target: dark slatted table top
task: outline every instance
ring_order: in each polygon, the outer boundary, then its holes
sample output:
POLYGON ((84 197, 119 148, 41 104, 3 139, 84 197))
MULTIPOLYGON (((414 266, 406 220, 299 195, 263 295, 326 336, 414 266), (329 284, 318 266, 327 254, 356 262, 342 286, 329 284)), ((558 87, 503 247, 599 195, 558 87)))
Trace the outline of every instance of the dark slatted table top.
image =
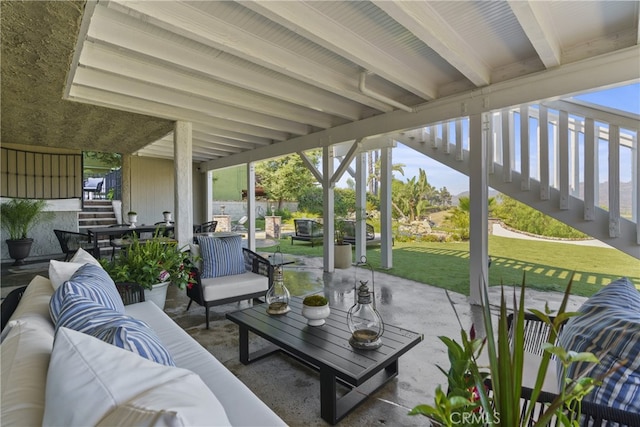
POLYGON ((387 324, 382 338, 383 344, 378 350, 358 350, 351 347, 348 341, 351 335, 347 325, 347 312, 331 307, 331 314, 324 325, 319 327, 307 326, 307 319, 301 315, 302 305, 302 298, 294 297, 290 303, 291 311, 283 315, 270 315, 266 313, 266 304, 256 305, 250 308, 226 314, 227 318, 237 324, 245 326, 252 332, 270 341, 287 352, 321 369, 330 369, 338 377, 357 387, 374 375, 383 367, 396 360, 403 354, 423 340, 423 335, 387 324))

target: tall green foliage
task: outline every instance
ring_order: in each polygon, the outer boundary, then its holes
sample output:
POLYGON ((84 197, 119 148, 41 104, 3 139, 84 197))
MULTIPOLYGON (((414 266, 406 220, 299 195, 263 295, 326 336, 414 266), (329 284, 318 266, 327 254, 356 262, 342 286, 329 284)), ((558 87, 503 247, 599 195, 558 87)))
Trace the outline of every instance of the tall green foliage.
POLYGON ((18 199, 12 199, 0 205, 0 219, 2 227, 8 233, 11 240, 26 239, 29 231, 40 221, 47 221, 53 219, 54 215, 53 212, 45 211, 46 205, 46 200, 18 199))
MULTIPOLYGON (((282 210, 282 202, 285 200, 299 200, 300 196, 316 184, 316 179, 303 162, 299 155, 295 154, 267 160, 257 163, 256 168, 256 174, 257 180, 263 187, 268 197, 278 202, 278 210, 282 210)), ((320 151, 314 151, 307 155, 315 166, 318 164, 320 151)))
POLYGON ((496 207, 494 214, 505 222, 509 226, 519 230, 539 235, 554 237, 571 238, 586 238, 588 236, 565 224, 505 195, 499 195, 500 202, 496 207))
POLYGON ((419 169, 419 176, 410 178, 405 184, 395 186, 396 192, 392 195, 392 199, 395 205, 412 221, 413 221, 426 211, 427 208, 431 206, 429 200, 433 198, 435 188, 428 183, 426 173, 423 169, 419 169))

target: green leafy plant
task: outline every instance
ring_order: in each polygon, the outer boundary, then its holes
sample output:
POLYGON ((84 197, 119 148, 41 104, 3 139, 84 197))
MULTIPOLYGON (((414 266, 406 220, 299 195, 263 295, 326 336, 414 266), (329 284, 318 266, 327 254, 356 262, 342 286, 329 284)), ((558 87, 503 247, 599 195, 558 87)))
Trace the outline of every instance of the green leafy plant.
POLYGON ((2 228, 6 230, 9 235, 9 240, 13 240, 26 239, 29 231, 39 222, 52 220, 54 216, 53 212, 45 211, 46 205, 46 200, 20 199, 12 199, 0 205, 0 221, 2 228))
MULTIPOLYGON (((445 336, 438 337, 447 347, 451 367, 447 371, 438 367, 447 377, 450 389, 445 394, 438 385, 433 405, 418 405, 410 411, 410 415, 424 415, 445 426, 460 425, 460 420, 467 420, 464 425, 514 426, 529 425, 534 405, 529 405, 525 413, 521 411, 522 384, 524 361, 524 309, 525 281, 524 275, 518 304, 514 293, 512 309, 514 313, 511 335, 507 322, 507 302, 502 290, 496 334, 493 329, 487 288, 483 286, 482 299, 483 318, 486 338, 476 338, 473 327, 469 335, 465 331, 451 299, 450 301, 461 328, 461 344, 445 336), (486 346, 489 363, 489 371, 480 366, 478 358, 486 346), (486 383, 487 378, 491 380, 493 395, 489 394, 486 383)), ((557 355, 565 368, 571 363, 578 361, 599 362, 593 354, 569 352, 554 345, 562 323, 578 313, 565 311, 572 283, 570 279, 556 317, 551 320, 549 307, 545 307, 545 312, 530 310, 549 327, 550 331, 531 396, 530 401, 535 402, 540 394, 551 355, 557 355)), ((553 416, 557 417, 561 425, 573 426, 579 413, 582 398, 590 392, 598 381, 585 377, 570 381, 565 377, 559 395, 545 409, 535 422, 533 426, 546 426, 553 416)))
POLYGON ((328 299, 325 297, 321 295, 312 295, 305 297, 303 300, 303 304, 309 306, 323 306, 327 304, 328 304, 328 299))
POLYGON ((182 289, 196 282, 194 278, 190 273, 191 270, 188 265, 191 254, 183 248, 179 248, 174 240, 161 236, 157 231, 153 238, 143 241, 139 240, 135 235, 131 238, 129 245, 119 252, 113 261, 101 260, 103 266, 115 282, 129 282, 136 283, 150 290, 154 284, 168 281, 182 289))

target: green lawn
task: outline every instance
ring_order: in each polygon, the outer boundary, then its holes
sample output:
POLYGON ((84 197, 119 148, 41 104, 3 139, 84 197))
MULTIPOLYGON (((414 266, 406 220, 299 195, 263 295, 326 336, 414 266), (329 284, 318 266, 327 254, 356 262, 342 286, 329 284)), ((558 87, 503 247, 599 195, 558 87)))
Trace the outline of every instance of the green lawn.
MULTIPOLYGON (((493 260, 489 275, 490 285, 520 285, 525 270, 527 286, 533 289, 563 291, 571 275, 575 271, 573 294, 583 296, 590 296, 604 285, 621 276, 628 276, 640 289, 640 261, 614 249, 572 245, 563 243, 514 239, 495 236, 489 236, 489 253, 493 260)), ((389 270, 382 270, 392 275, 414 280, 469 295, 469 242, 451 243, 406 243, 396 242, 393 251, 393 268, 389 270)), ((321 257, 323 253, 322 245, 311 247, 309 243, 298 242, 291 246, 290 239, 281 239, 280 249, 284 253, 321 257)), ((380 247, 374 247, 367 250, 367 258, 375 269, 380 269, 380 247)), ((259 249, 266 252, 273 252, 275 247, 259 249)))

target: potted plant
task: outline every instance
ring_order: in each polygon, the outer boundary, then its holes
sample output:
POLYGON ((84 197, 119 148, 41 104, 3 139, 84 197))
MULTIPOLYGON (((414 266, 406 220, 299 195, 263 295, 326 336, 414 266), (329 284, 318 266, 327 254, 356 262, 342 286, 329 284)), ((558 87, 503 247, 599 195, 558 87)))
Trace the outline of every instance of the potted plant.
POLYGON ((340 219, 335 221, 334 231, 335 235, 334 256, 334 268, 343 269, 349 268, 352 264, 352 248, 350 243, 344 242, 346 235, 346 222, 340 219))
POLYGON ((167 238, 156 233, 153 238, 141 241, 134 234, 126 248, 120 251, 113 261, 100 260, 103 266, 115 282, 136 283, 142 286, 145 290, 145 298, 154 302, 163 309, 168 285, 172 284, 181 289, 185 289, 190 284, 196 283, 191 274, 187 264, 191 254, 183 248, 179 248, 174 240, 167 238))
MULTIPOLYGON (((546 426, 553 417, 557 417, 565 425, 578 425, 581 399, 597 384, 595 379, 584 376, 571 381, 564 375, 559 395, 537 415, 537 420, 532 420, 534 404, 521 406, 524 359, 524 308, 525 282, 524 277, 517 307, 515 293, 513 297, 514 322, 510 331, 507 325, 507 305, 503 291, 499 310, 497 334, 493 330, 488 293, 483 287, 482 299, 483 321, 487 337, 476 337, 474 327, 468 335, 463 328, 453 302, 449 299, 461 328, 461 344, 448 337, 439 337, 447 346, 451 366, 449 370, 438 367, 448 378, 448 390, 445 394, 439 385, 435 391, 434 405, 418 405, 410 411, 409 415, 425 415, 439 425, 452 427, 459 424, 462 419, 474 421, 464 425, 483 426, 546 426), (488 355, 489 367, 477 360, 486 347, 488 355), (487 385, 491 383, 492 395, 487 385)), ((542 391, 544 379, 552 354, 556 355, 565 369, 569 364, 579 361, 598 363, 598 359, 591 353, 568 352, 554 344, 563 322, 579 313, 565 311, 571 287, 571 280, 565 291, 564 297, 555 318, 551 319, 551 312, 547 307, 546 312, 531 310, 538 318, 549 326, 550 333, 547 342, 542 347, 545 351, 540 362, 535 384, 531 391, 530 402, 536 402, 542 391)))
POLYGON ((6 241, 8 248, 10 257, 15 260, 14 265, 20 265, 24 264, 24 260, 29 254, 34 239, 26 237, 29 232, 38 222, 51 220, 55 214, 51 212, 44 211, 46 204, 46 200, 20 199, 12 199, 0 205, 1 223, 2 227, 8 233, 9 237, 6 241))
POLYGON ((308 319, 307 324, 311 326, 321 326, 325 323, 325 319, 330 315, 330 310, 327 298, 321 295, 312 295, 304 298, 303 301, 302 315, 308 319))
POLYGON ((135 225, 137 221, 137 212, 133 211, 129 211, 127 214, 128 218, 128 220, 132 228, 135 228, 135 225))

